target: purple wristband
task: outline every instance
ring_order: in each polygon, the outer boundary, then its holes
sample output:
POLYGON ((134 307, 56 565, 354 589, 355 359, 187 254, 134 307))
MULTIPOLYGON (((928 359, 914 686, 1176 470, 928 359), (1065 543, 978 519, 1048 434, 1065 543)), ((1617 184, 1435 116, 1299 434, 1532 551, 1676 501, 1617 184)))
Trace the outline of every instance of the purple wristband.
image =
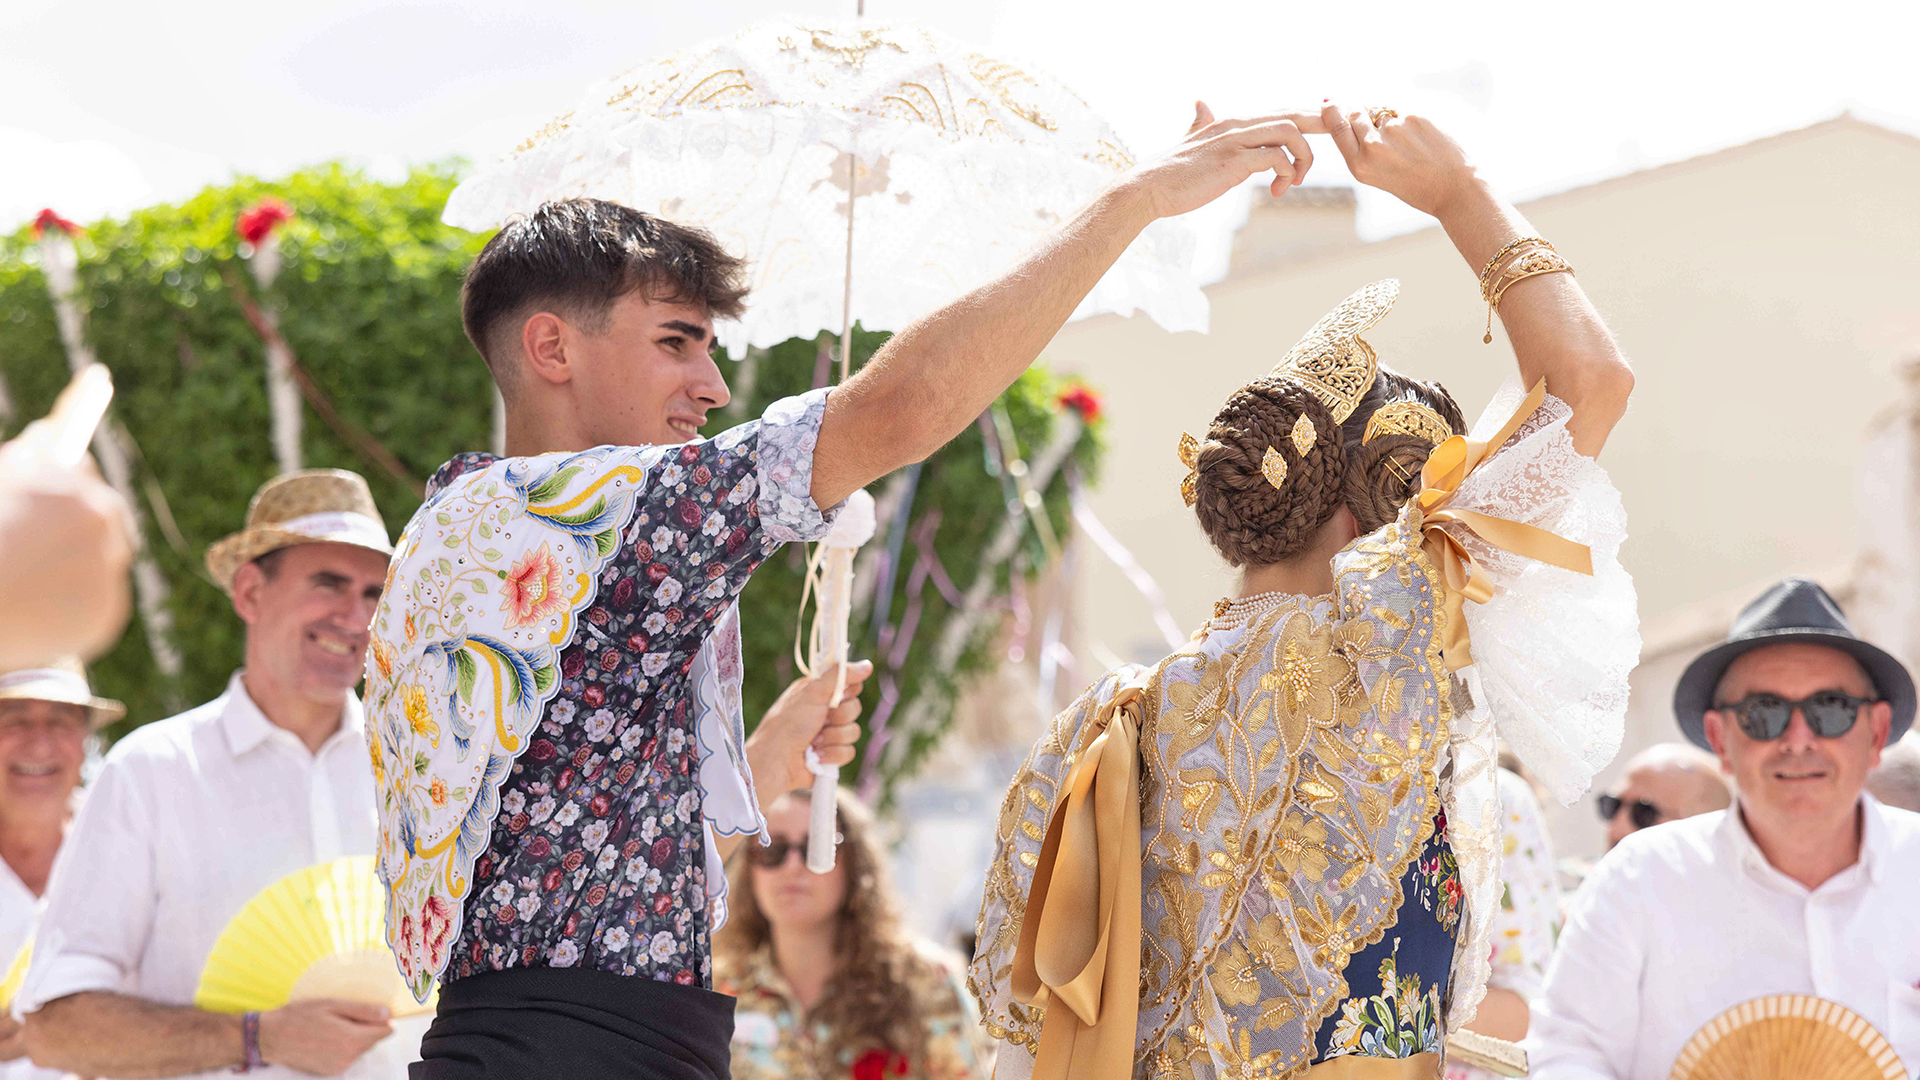
POLYGON ((260 1013, 256 1011, 249 1011, 242 1016, 243 1052, 243 1061, 231 1070, 236 1073, 245 1073, 257 1068, 264 1067, 265 1063, 260 1053, 259 1034, 260 1013))

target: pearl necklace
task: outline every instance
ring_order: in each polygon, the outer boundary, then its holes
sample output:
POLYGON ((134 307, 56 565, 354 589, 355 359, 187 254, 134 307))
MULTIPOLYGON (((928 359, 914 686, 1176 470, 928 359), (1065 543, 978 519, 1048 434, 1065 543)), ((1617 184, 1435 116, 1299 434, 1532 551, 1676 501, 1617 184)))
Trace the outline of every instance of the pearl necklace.
POLYGON ((1222 631, 1231 630, 1256 620, 1268 613, 1294 604, 1298 599, 1297 594, 1281 591, 1271 591, 1237 599, 1223 598, 1215 603, 1214 615, 1207 626, 1213 629, 1222 631))

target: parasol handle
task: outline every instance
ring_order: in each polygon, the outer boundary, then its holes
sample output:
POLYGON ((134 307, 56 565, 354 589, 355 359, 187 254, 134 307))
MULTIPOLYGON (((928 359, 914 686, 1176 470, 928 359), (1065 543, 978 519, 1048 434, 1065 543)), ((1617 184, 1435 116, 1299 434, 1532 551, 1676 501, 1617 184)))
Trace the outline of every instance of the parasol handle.
MULTIPOLYGON (((824 664, 838 665, 836 685, 828 706, 833 709, 841 703, 845 688, 845 666, 848 656, 847 634, 850 618, 852 563, 858 548, 828 547, 822 561, 818 614, 820 635, 816 642, 813 665, 817 671, 824 664)), ((818 875, 834 868, 836 849, 836 793, 840 769, 836 766, 815 766, 809 761, 809 768, 814 772, 807 853, 807 868, 818 875)))
MULTIPOLYGON (((867 491, 856 491, 842 508, 829 535, 824 539, 818 565, 819 583, 808 667, 817 672, 830 663, 839 666, 829 708, 840 705, 846 686, 845 665, 848 659, 854 559, 860 546, 872 537, 875 524, 873 501, 867 491)), ((835 864, 837 837, 835 800, 840 768, 819 764, 810 747, 807 752, 809 770, 814 773, 806 864, 815 874, 829 872, 835 864)))

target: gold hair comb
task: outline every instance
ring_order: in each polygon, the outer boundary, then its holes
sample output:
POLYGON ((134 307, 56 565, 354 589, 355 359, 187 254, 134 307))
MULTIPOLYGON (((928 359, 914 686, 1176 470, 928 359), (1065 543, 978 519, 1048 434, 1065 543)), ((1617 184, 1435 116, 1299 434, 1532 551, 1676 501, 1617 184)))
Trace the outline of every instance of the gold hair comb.
POLYGON ((1453 435, 1451 427, 1432 407, 1413 401, 1397 401, 1380 407, 1369 419, 1362 441, 1368 443, 1383 435, 1393 434, 1414 436, 1436 447, 1453 435))

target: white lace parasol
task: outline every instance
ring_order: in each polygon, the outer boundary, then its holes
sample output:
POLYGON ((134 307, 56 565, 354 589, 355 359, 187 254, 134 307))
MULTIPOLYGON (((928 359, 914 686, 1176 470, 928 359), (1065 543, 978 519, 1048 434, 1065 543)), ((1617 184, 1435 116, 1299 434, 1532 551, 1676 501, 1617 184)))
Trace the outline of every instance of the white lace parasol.
MULTIPOLYGON (((487 230, 548 200, 573 196, 600 197, 711 231, 726 248, 749 259, 752 290, 743 320, 717 328, 731 353, 841 327, 848 313, 871 330, 896 330, 970 288, 992 279, 1133 163, 1117 136, 1083 101, 1055 81, 920 28, 872 23, 822 22, 772 22, 647 63, 589 90, 579 106, 545 126, 512 154, 463 182, 450 197, 443 219, 457 227, 487 230)), ((1074 316, 1142 311, 1168 330, 1206 330, 1208 303, 1191 273, 1192 237, 1178 221, 1162 221, 1139 238, 1080 306, 1074 316)))

